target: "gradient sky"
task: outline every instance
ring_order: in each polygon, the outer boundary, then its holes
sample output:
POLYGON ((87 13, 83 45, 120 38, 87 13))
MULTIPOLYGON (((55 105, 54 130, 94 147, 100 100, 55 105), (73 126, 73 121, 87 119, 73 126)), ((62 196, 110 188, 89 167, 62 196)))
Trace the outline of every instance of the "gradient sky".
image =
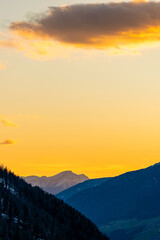
MULTIPOLYGON (((159 68, 160 58, 159 36, 152 30, 147 41, 134 46, 127 45, 128 39, 122 39, 124 45, 123 49, 106 47, 106 43, 99 43, 97 48, 93 43, 91 50, 82 43, 76 48, 75 44, 58 41, 58 45, 52 46, 52 39, 37 39, 39 33, 35 32, 31 40, 34 45, 29 44, 23 29, 17 29, 15 34, 9 28, 10 23, 18 24, 34 14, 46 11, 49 6, 58 6, 75 4, 77 1, 25 0, 6 0, 0 2, 0 41, 6 42, 7 46, 1 45, 0 50, 0 152, 1 163, 20 175, 45 175, 49 176, 65 170, 71 170, 77 173, 83 173, 91 177, 102 177, 113 176, 128 171, 145 167, 160 161, 160 72, 159 68), (14 41, 14 47, 8 46, 14 41)), ((136 44, 140 33, 136 33, 136 44)), ((77 3, 86 4, 86 0, 77 3)), ((102 1, 93 1, 97 3, 102 1)))

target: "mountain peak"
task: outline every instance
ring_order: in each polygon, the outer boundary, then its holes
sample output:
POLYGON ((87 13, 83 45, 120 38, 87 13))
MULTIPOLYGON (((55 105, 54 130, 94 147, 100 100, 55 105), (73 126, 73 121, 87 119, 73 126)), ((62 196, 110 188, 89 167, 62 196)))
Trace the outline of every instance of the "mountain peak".
POLYGON ((32 176, 24 177, 24 180, 26 180, 26 182, 32 184, 32 186, 38 186, 42 188, 44 190, 50 193, 55 194, 56 194, 79 183, 83 182, 89 179, 86 175, 82 174, 77 175, 79 174, 74 173, 70 170, 66 170, 66 171, 61 172, 53 176, 48 177, 44 176, 40 177, 36 176, 32 176))
POLYGON ((89 179, 86 175, 82 174, 77 174, 70 170, 65 170, 67 171, 63 171, 52 177, 59 176, 77 176, 86 178, 87 181, 89 179))
POLYGON ((77 175, 70 170, 65 170, 67 171, 63 171, 57 174, 58 175, 77 175))

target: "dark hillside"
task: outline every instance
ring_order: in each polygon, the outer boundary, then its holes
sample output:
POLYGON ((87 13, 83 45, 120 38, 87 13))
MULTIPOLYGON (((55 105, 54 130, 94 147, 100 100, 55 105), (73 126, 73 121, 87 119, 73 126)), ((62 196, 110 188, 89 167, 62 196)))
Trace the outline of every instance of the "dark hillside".
POLYGON ((87 189, 93 188, 105 182, 111 178, 99 178, 95 179, 90 179, 78 184, 63 191, 55 195, 59 198, 65 201, 66 201, 70 198, 74 196, 74 195, 83 191, 87 189))
POLYGON ((44 240, 108 240, 108 238, 101 233, 94 224, 87 219, 83 215, 54 196, 45 192, 38 187, 33 187, 29 184, 26 183, 23 179, 16 176, 5 168, 0 167, 0 234, 0 239, 7 240, 44 240))
POLYGON ((116 177, 114 177, 105 182, 100 185, 90 189, 85 190, 75 195, 66 201, 70 204, 98 225, 106 224, 111 221, 119 220, 132 219, 147 219, 156 217, 160 215, 160 164, 156 164, 156 165, 143 169, 136 171, 126 173, 116 177))

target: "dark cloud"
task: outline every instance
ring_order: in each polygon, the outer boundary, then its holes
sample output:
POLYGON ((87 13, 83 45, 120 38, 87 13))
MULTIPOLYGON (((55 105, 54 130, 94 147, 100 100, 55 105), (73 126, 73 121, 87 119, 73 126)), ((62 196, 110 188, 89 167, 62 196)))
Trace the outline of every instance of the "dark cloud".
POLYGON ((132 44, 147 42, 154 42, 159 41, 160 37, 160 2, 118 2, 120 3, 96 4, 83 4, 60 7, 50 7, 48 13, 40 15, 29 21, 14 22, 10 25, 10 29, 25 38, 31 39, 32 38, 48 39, 74 45, 98 47, 119 47, 119 45, 132 44))

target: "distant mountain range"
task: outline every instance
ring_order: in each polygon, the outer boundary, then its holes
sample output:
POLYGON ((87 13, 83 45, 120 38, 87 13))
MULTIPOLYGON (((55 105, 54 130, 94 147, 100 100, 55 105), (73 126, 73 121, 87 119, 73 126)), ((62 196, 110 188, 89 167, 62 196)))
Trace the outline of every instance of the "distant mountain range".
POLYGON ((33 186, 38 186, 42 188, 43 190, 53 194, 56 194, 77 184, 85 181, 89 179, 88 177, 83 174, 78 175, 74 173, 71 171, 65 171, 53 176, 49 177, 43 176, 42 177, 34 176, 23 177, 23 178, 26 182, 31 184, 33 186))
POLYGON ((85 215, 99 226, 101 230, 108 233, 111 240, 155 240, 160 239, 160 164, 156 164, 148 168, 123 174, 109 179, 103 183, 91 188, 89 188, 72 195, 65 201, 70 205, 85 215))
MULTIPOLYGON (((79 211, 95 223, 99 228, 102 231, 109 236, 111 240, 160 240, 160 167, 159 163, 145 169, 129 172, 116 177, 111 178, 89 179, 83 175, 79 176, 84 176, 83 181, 71 187, 67 187, 70 185, 65 185, 65 189, 55 195, 59 198, 62 199, 67 203, 79 211)), ((57 175, 57 187, 59 179, 61 183, 61 175, 65 184, 66 175, 74 176, 76 177, 74 173, 70 172, 64 172, 57 175)), ((43 184, 40 186, 47 191, 55 193, 57 191, 50 191, 51 188, 54 189, 54 185, 52 185, 52 180, 50 187, 44 185, 43 179, 47 179, 45 177, 40 178, 43 184)), ((40 185, 35 181, 33 181, 32 185, 40 185)), ((59 188, 59 190, 63 188, 59 188)))
POLYGON ((96 179, 90 179, 78 184, 63 191, 57 194, 56 196, 61 199, 65 201, 66 201, 73 196, 78 193, 87 189, 95 187, 105 182, 111 178, 98 178, 96 179))
POLYGON ((23 179, 16 176, 5 168, 0 167, 0 240, 109 240, 106 236, 99 231, 97 227, 80 213, 60 200, 55 197, 55 196, 43 191, 43 190, 38 187, 33 187, 29 184, 26 183, 23 179))

